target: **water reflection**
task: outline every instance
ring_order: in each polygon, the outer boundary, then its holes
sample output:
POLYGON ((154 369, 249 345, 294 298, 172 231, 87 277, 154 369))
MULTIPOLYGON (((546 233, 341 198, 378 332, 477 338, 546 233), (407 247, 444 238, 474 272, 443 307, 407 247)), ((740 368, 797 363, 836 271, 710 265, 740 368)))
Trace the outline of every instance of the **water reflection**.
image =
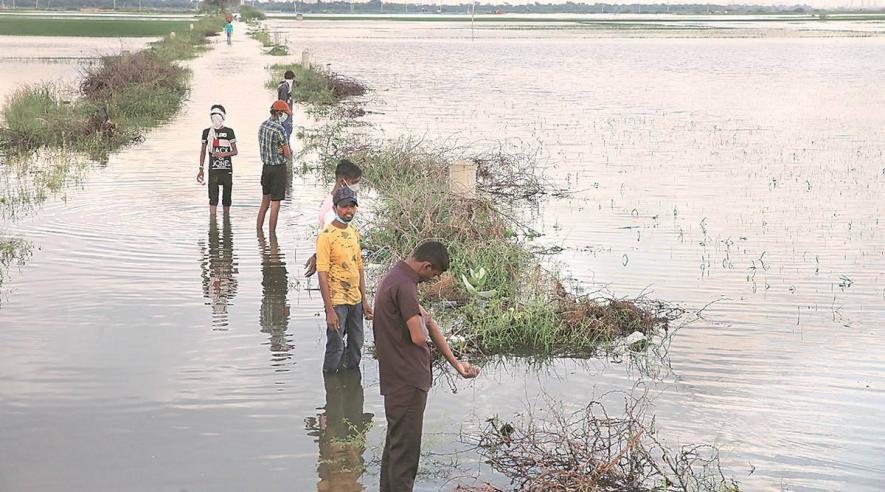
POLYGON ((263 232, 259 230, 258 239, 261 258, 262 286, 263 291, 259 316, 261 331, 270 335, 270 347, 273 362, 281 362, 290 358, 293 347, 288 341, 286 335, 290 313, 290 307, 288 303, 288 276, 283 254, 280 250, 276 235, 271 233, 267 241, 263 232))
POLYGON ((324 412, 316 417, 311 416, 305 419, 306 428, 309 435, 316 437, 319 448, 317 471, 319 476, 317 491, 351 492, 364 490, 359 480, 365 470, 364 454, 366 437, 373 417, 373 413, 364 413, 364 390, 361 383, 361 373, 358 368, 324 375, 326 398, 324 412))
POLYGON ((216 216, 210 216, 207 241, 200 244, 202 256, 201 269, 203 296, 207 300, 206 304, 212 307, 212 324, 214 330, 226 330, 229 323, 228 306, 231 305, 237 291, 237 282, 238 264, 233 245, 233 236, 229 214, 223 214, 222 227, 220 234, 216 216))

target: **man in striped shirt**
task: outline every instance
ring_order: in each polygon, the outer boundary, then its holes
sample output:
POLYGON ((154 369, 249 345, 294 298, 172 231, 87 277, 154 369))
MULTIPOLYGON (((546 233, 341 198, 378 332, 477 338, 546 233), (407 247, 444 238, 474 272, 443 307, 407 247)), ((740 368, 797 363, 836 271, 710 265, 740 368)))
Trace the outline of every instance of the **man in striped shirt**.
POLYGON ((261 124, 258 137, 261 159, 263 164, 261 180, 262 192, 262 200, 257 219, 257 229, 262 230, 266 213, 270 207, 269 234, 275 234, 281 200, 285 199, 286 181, 288 177, 286 165, 292 154, 281 122, 292 116, 288 103, 278 100, 273 103, 270 110, 270 118, 261 124))

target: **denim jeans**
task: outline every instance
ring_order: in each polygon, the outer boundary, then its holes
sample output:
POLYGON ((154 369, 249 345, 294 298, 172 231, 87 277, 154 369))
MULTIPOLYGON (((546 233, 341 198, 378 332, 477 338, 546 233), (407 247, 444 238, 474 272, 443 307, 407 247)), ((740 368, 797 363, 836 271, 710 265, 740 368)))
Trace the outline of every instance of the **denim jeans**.
POLYGON ((323 371, 329 373, 336 372, 342 364, 344 369, 352 369, 358 367, 361 359, 361 354, 364 342, 363 315, 363 309, 361 304, 353 305, 336 305, 334 309, 338 318, 338 330, 331 330, 326 326, 327 341, 323 366, 323 371))

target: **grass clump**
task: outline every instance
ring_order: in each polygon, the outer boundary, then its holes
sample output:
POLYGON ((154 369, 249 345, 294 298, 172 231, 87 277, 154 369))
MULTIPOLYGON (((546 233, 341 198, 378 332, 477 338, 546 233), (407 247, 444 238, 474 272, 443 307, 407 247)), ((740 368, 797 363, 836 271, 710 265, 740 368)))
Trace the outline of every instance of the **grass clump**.
POLYGON ((319 106, 334 105, 346 99, 366 94, 367 88, 364 84, 356 80, 331 71, 327 71, 315 66, 306 66, 299 64, 275 64, 270 67, 272 77, 266 84, 266 88, 275 90, 287 70, 292 70, 295 75, 293 97, 295 102, 319 106))
POLYGON ((260 43, 264 47, 269 49, 264 53, 274 56, 285 56, 289 54, 288 46, 274 42, 266 28, 256 23, 252 23, 253 28, 247 32, 248 35, 260 43))
POLYGON ((10 267, 14 265, 23 265, 32 254, 32 244, 20 238, 6 237, 0 237, 0 285, 1 287, 7 276, 10 267))
POLYGON ((255 7, 248 5, 241 5, 239 11, 242 21, 248 23, 267 19, 266 18, 266 14, 262 11, 255 7))

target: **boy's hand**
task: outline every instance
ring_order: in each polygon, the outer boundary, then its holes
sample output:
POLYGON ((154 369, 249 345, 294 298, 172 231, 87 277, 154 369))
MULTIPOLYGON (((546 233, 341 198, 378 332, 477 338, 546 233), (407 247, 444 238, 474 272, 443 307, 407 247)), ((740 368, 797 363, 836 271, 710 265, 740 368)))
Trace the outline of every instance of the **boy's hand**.
POLYGON ((328 330, 338 331, 339 327, 339 321, 336 312, 334 308, 326 308, 326 322, 328 330))
POLYGON ((204 179, 204 169, 200 168, 196 177, 196 181, 200 184, 205 184, 204 179))
POLYGON ((368 320, 373 320, 374 314, 372 308, 368 302, 363 302, 362 305, 363 310, 365 319, 368 320))
POLYGON ((468 379, 477 377, 480 371, 479 368, 471 365, 465 361, 460 361, 456 368, 461 376, 468 379))
POLYGON ((305 264, 305 277, 310 277, 316 273, 316 254, 313 254, 307 261, 305 264))

